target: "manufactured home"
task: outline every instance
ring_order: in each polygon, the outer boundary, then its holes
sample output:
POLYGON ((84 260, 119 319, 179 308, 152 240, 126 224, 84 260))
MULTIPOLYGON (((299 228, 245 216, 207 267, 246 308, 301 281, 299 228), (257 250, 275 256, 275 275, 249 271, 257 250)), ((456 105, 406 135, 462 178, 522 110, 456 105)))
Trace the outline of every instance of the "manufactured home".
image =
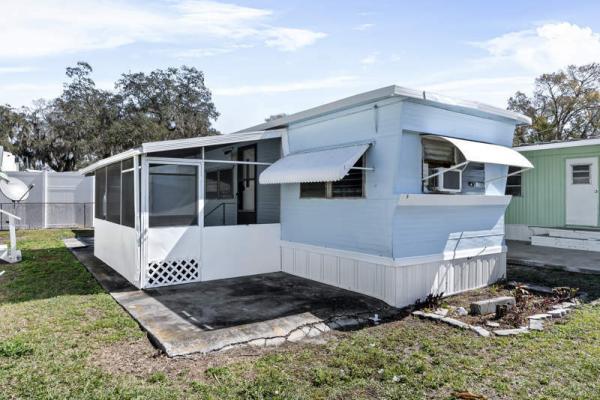
POLYGON ((515 125, 531 123, 525 116, 479 103, 457 100, 391 85, 279 118, 231 134, 150 143, 97 162, 81 171, 95 177, 95 255, 140 289, 281 271, 375 297, 395 306, 405 306, 432 293, 452 294, 490 284, 505 276, 504 214, 511 197, 504 194, 509 167, 521 171, 533 167, 525 157, 510 148, 515 125))
POLYGON ((599 177, 600 138, 587 139, 525 145, 514 148, 535 166, 535 170, 522 175, 516 175, 508 178, 507 193, 512 195, 513 199, 506 213, 506 231, 507 239, 529 241, 535 245, 582 250, 600 251, 599 177))

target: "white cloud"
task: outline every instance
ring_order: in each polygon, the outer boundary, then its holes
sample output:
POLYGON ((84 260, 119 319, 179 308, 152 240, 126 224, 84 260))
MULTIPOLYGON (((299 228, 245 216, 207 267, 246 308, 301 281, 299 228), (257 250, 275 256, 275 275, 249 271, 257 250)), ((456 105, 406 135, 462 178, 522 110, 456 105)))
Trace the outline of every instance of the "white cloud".
POLYGON ((216 96, 238 96, 256 94, 267 94, 291 92, 310 90, 316 90, 320 89, 345 87, 352 84, 357 80, 357 76, 339 76, 315 80, 309 80, 269 85, 249 85, 237 87, 223 88, 218 88, 212 91, 216 96))
POLYGON ((273 28, 266 31, 267 38, 264 42, 270 47, 274 47, 284 51, 294 51, 298 49, 312 44, 319 39, 324 38, 327 34, 302 29, 286 28, 273 28))
POLYGON ((48 83, 44 84, 26 83, 16 83, 14 84, 0 84, 0 92, 2 95, 2 99, 0 103, 8 103, 14 106, 30 106, 35 99, 49 99, 60 95, 63 87, 61 83, 48 83))
POLYGON ((230 53, 239 49, 255 47, 251 44, 241 44, 239 45, 233 45, 221 47, 197 48, 186 49, 177 51, 169 51, 169 54, 177 58, 193 58, 210 57, 218 55, 230 53))
POLYGON ((371 65, 375 64, 378 60, 378 53, 376 52, 374 53, 372 53, 360 60, 360 63, 364 65, 371 65))
POLYGON ((375 25, 376 24, 368 23, 363 23, 365 24, 361 24, 354 27, 353 29, 359 31, 365 31, 370 29, 374 27, 375 25))
POLYGON ((1 74, 24 73, 34 71, 35 69, 36 68, 25 66, 15 66, 13 67, 0 67, 0 74, 1 74))
POLYGON ((518 91, 530 92, 533 88, 534 80, 531 76, 526 76, 516 75, 510 76, 483 78, 471 78, 417 85, 419 89, 426 90, 458 98, 473 100, 474 98, 478 101, 499 107, 506 108, 508 98, 518 91))
POLYGON ((114 0, 81 0, 74 2, 67 0, 53 0, 47 1, 22 0, 3 3, 0 15, 0 58, 21 57, 32 57, 89 50, 112 48, 138 42, 179 42, 183 40, 196 40, 225 39, 229 41, 262 42, 271 47, 286 51, 295 50, 313 43, 326 34, 303 29, 273 26, 269 22, 273 15, 271 10, 213 1, 193 0, 173 0, 158 8, 151 5, 133 6, 114 0))
POLYGON ((474 44, 488 51, 489 55, 483 62, 495 64, 513 63, 519 66, 536 73, 554 71, 565 67, 570 64, 583 64, 600 61, 600 35, 588 27, 583 27, 566 22, 540 24, 534 29, 518 31, 507 33, 489 40, 474 44))

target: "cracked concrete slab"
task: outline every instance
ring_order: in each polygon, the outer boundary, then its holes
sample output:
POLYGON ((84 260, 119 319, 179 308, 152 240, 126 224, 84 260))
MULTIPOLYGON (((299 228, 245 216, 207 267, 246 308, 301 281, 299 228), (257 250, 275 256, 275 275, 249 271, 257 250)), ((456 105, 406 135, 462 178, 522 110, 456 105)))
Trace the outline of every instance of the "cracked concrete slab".
POLYGON ((142 327, 156 346, 164 350, 168 356, 180 356, 198 352, 205 353, 246 345, 257 346, 279 345, 287 341, 296 341, 315 337, 334 329, 354 329, 366 324, 376 313, 382 321, 396 318, 401 312, 377 299, 291 275, 282 272, 203 282, 145 290, 138 290, 117 273, 93 255, 93 242, 87 242, 86 248, 74 241, 69 241, 65 244, 110 294, 142 327))

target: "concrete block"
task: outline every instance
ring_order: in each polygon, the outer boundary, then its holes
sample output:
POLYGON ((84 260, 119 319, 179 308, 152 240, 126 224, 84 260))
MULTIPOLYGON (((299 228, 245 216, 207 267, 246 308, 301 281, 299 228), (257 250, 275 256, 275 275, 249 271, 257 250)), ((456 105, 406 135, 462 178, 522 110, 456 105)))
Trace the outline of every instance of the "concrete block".
POLYGON ((542 319, 529 319, 529 326, 528 326, 530 330, 534 330, 541 331, 544 329, 544 320, 542 319))
POLYGON ((470 329, 478 334, 483 337, 488 337, 491 335, 489 331, 488 330, 484 328, 479 326, 472 325, 471 324, 470 329))
POLYGON ((472 314, 477 315, 485 315, 495 313, 497 305, 506 305, 510 308, 516 304, 516 301, 514 297, 506 296, 499 297, 473 302, 470 306, 472 314))
POLYGON ((444 317, 440 320, 450 325, 463 329, 469 329, 470 327, 470 325, 461 321, 457 320, 453 318, 445 317, 444 317))
POLYGON ((521 327, 523 328, 508 329, 504 329, 496 330, 493 332, 498 336, 511 336, 518 335, 526 333, 529 333, 529 329, 525 327, 521 327))
POLYGON ((540 320, 551 319, 552 317, 553 316, 547 313, 542 313, 544 314, 535 314, 528 317, 526 317, 530 320, 540 320))
POLYGON ((553 309, 555 310, 551 310, 547 313, 549 314, 553 317, 551 318, 561 318, 567 314, 567 310, 565 309, 553 309))

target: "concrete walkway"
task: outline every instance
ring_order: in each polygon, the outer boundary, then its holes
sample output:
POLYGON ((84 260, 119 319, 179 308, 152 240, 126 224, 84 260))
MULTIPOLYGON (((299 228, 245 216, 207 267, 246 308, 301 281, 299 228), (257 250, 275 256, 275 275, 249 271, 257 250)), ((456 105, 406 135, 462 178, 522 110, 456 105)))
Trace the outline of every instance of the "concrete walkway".
POLYGON ((507 241, 508 253, 507 262, 511 264, 554 269, 587 274, 600 274, 600 252, 596 252, 555 248, 551 247, 533 246, 528 242, 518 241, 507 241))
POLYGON ((161 348, 170 356, 178 356, 198 352, 204 353, 221 350, 243 345, 264 346, 280 344, 318 336, 332 329, 343 329, 356 328, 367 323, 376 313, 381 320, 396 318, 400 311, 376 299, 349 291, 290 275, 283 272, 173 286, 148 290, 138 290, 118 274, 94 256, 91 243, 70 240, 64 243, 111 295, 143 328, 157 347, 161 348))

